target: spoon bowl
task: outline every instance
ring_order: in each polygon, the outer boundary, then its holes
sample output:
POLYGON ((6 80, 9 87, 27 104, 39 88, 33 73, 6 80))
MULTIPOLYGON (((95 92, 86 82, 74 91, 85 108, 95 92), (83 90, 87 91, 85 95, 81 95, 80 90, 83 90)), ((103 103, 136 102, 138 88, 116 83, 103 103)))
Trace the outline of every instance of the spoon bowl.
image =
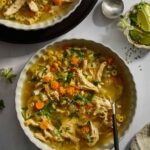
POLYGON ((102 7, 102 12, 107 18, 114 19, 119 17, 122 13, 124 9, 124 4, 122 0, 103 0, 101 7, 102 7))

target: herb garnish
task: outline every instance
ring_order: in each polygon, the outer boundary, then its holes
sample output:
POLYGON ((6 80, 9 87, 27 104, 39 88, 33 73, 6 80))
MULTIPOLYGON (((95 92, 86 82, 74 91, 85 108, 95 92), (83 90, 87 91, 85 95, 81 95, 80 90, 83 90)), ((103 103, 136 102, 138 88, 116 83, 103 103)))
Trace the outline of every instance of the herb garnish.
POLYGON ((85 100, 85 104, 86 104, 92 101, 94 94, 95 93, 89 93, 85 100))
POLYGON ((72 78, 73 78, 74 74, 71 72, 69 72, 67 78, 67 83, 70 83, 72 78))
POLYGON ((78 111, 74 111, 73 113, 72 111, 69 117, 72 118, 78 118, 79 116, 78 115, 78 111))
POLYGON ((56 101, 52 100, 45 106, 44 107, 44 108, 37 113, 42 116, 47 116, 50 120, 52 118, 52 114, 54 111, 54 110, 53 106, 57 104, 54 102, 56 101))
POLYGON ((16 77, 16 73, 15 75, 12 68, 4 68, 0 70, 0 77, 1 75, 4 79, 5 77, 5 80, 9 81, 11 84, 13 79, 14 78, 16 77))
POLYGON ((84 53, 81 48, 74 48, 76 47, 70 49, 72 55, 76 54, 80 59, 81 60, 83 60, 85 56, 84 53))

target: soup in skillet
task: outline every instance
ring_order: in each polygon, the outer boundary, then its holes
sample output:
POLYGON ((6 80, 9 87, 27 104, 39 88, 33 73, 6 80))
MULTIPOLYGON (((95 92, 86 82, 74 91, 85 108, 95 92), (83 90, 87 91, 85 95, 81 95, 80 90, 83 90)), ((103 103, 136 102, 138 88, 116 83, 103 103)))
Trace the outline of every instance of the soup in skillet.
POLYGON ((58 16, 62 16, 68 12, 70 8, 69 8, 74 2, 75 4, 77 0, 0 0, 0 17, 5 19, 7 20, 16 21, 22 24, 26 24, 28 25, 43 21, 44 21, 48 19, 55 20, 53 19, 58 18, 58 16))
POLYGON ((120 131, 126 122, 126 112, 124 108, 124 82, 119 68, 115 59, 115 58, 96 52, 91 49, 84 47, 64 46, 62 47, 49 47, 39 59, 28 69, 24 83, 24 86, 22 90, 22 114, 24 118, 24 124, 30 128, 36 138, 57 150, 94 150, 105 144, 112 136, 112 123, 111 116, 112 114, 111 101, 116 100, 117 118, 117 123, 120 131))

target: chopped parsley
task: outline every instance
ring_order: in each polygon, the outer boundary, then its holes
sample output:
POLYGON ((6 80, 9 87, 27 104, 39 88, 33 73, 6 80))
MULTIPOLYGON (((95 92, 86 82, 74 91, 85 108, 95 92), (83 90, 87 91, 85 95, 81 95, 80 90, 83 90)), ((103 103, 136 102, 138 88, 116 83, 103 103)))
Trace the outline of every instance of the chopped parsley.
POLYGON ((81 95, 79 94, 75 94, 77 95, 74 95, 73 100, 75 101, 79 100, 83 100, 85 98, 81 95))
POLYGON ((30 81, 34 82, 37 81, 37 77, 34 75, 32 75, 30 81))
POLYGON ((95 80, 94 79, 93 83, 96 87, 100 82, 101 81, 95 80))
POLYGON ((94 94, 95 93, 89 93, 85 100, 85 104, 86 104, 92 101, 94 94))
POLYGON ((70 118, 78 118, 79 116, 78 117, 78 112, 76 111, 72 112, 71 111, 70 118))
POLYGON ((67 78, 67 83, 70 83, 72 78, 73 78, 74 74, 71 72, 69 72, 67 78))
POLYGON ((82 61, 84 57, 84 53, 81 48, 71 48, 71 53, 75 53, 82 61))
POLYGON ((59 129, 60 129, 60 128, 62 124, 61 119, 60 119, 55 116, 56 117, 54 121, 53 119, 53 122, 56 128, 59 129))
POLYGON ((101 53, 97 52, 98 53, 94 53, 94 58, 96 59, 100 59, 101 55, 102 57, 101 53))
POLYGON ((39 115, 42 116, 46 116, 50 119, 54 116, 51 114, 55 111, 54 110, 53 106, 57 104, 54 102, 56 101, 52 100, 46 105, 45 105, 43 109, 38 112, 39 115))
POLYGON ((14 78, 16 77, 16 73, 15 75, 12 68, 3 68, 5 69, 1 69, 0 72, 0 76, 4 78, 5 78, 5 80, 9 81, 11 84, 13 79, 14 78))

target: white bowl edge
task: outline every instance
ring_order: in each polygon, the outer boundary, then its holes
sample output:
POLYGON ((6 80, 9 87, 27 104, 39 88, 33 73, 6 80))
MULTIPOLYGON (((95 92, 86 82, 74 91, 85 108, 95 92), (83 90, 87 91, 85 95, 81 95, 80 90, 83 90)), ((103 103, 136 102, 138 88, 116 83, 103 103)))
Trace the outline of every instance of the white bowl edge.
POLYGON ((56 25, 56 24, 61 22, 72 14, 77 8, 80 4, 81 4, 82 0, 76 0, 76 3, 73 4, 71 8, 72 8, 68 13, 62 16, 61 15, 61 14, 54 19, 55 20, 48 19, 45 21, 29 25, 22 24, 18 22, 11 21, 6 19, 0 19, 0 24, 5 26, 11 28, 18 30, 26 30, 24 31, 35 30, 44 29, 48 27, 52 27, 52 26, 56 25))

